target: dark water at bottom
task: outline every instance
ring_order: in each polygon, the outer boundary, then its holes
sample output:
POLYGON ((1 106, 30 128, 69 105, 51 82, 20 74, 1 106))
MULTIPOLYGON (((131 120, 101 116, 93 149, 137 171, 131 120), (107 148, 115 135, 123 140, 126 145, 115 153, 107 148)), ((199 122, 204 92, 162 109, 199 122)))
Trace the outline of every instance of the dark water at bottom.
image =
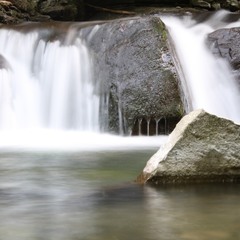
POLYGON ((139 186, 133 182, 136 177, 143 168, 146 162, 156 149, 102 152, 100 151, 84 152, 0 152, 0 239, 7 240, 121 240, 172 240, 176 239, 191 240, 227 239, 232 240, 240 239, 240 184, 214 184, 153 187, 149 186, 139 186))

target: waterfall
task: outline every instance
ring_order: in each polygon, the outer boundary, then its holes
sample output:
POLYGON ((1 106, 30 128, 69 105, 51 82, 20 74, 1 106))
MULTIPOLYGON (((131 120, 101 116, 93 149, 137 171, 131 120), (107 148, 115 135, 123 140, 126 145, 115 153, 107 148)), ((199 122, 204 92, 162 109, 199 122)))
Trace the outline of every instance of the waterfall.
MULTIPOLYGON (((88 42, 98 30, 98 26, 89 28, 84 32, 79 24, 66 23, 58 25, 52 23, 47 25, 35 24, 28 24, 16 26, 0 26, 0 148, 15 146, 55 146, 75 146, 79 149, 86 149, 90 146, 109 146, 124 141, 119 138, 106 138, 99 134, 104 120, 108 114, 108 96, 105 90, 105 85, 101 85, 94 73, 100 69, 95 68, 92 57, 92 53, 88 46, 88 42), (61 130, 65 134, 60 134, 61 130), (77 136, 77 132, 82 134, 77 136), (59 140, 63 142, 59 145, 59 140)), ((240 123, 240 111, 238 105, 240 101, 240 93, 230 67, 223 59, 217 58, 211 54, 205 43, 207 34, 219 28, 230 27, 222 21, 227 12, 219 12, 204 22, 198 23, 190 17, 179 18, 173 17, 161 17, 168 29, 174 44, 174 52, 176 52, 176 63, 182 83, 182 87, 186 100, 186 112, 200 108, 222 117, 228 118, 236 122, 240 123)), ((140 136, 143 130, 148 135, 155 133, 167 133, 167 126, 172 123, 167 121, 165 117, 161 119, 137 119, 135 132, 140 136)), ((119 112, 120 130, 125 128, 125 120, 122 114, 122 105, 119 101, 119 112)), ((138 145, 142 144, 140 139, 138 145)))
POLYGON ((43 128, 52 129, 73 129, 83 131, 91 131, 95 132, 99 131, 99 107, 100 97, 97 92, 97 88, 93 81, 91 61, 90 54, 83 39, 81 39, 81 31, 75 32, 72 38, 73 30, 69 30, 65 33, 65 37, 59 37, 55 34, 56 29, 32 29, 24 28, 19 30, 7 28, 0 28, 0 52, 1 56, 0 83, 0 129, 39 129, 43 128))
POLYGON ((240 110, 239 106, 240 98, 240 92, 236 81, 230 67, 227 62, 222 59, 215 57, 208 49, 205 41, 208 34, 218 29, 232 27, 235 25, 223 23, 228 13, 224 11, 219 11, 210 18, 203 22, 198 23, 189 16, 186 16, 182 18, 170 17, 162 17, 163 22, 165 23, 167 27, 174 45, 174 51, 177 56, 176 64, 182 84, 182 89, 186 100, 185 107, 186 112, 201 108, 209 112, 218 116, 230 119, 240 124, 240 110))
POLYGON ((17 26, 0 26, 0 151, 61 151, 91 151, 136 148, 147 148, 158 147, 165 137, 151 139, 115 136, 101 131, 106 129, 105 121, 108 115, 108 97, 106 93, 105 86, 98 77, 94 76, 96 69, 93 58, 96 53, 88 46, 88 42, 98 30, 99 26, 86 28, 85 33, 80 23, 38 24, 31 23, 17 26))

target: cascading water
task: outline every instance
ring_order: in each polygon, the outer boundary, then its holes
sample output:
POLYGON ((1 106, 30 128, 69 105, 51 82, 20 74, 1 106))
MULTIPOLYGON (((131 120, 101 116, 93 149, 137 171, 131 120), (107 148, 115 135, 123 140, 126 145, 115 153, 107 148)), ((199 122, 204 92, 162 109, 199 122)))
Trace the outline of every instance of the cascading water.
POLYGON ((28 24, 13 29, 4 27, 0 29, 0 52, 1 56, 0 83, 0 128, 1 132, 0 143, 0 148, 16 147, 39 148, 80 148, 91 144, 92 135, 87 133, 97 133, 100 131, 99 120, 99 109, 100 97, 98 93, 98 86, 94 83, 92 73, 92 64, 89 51, 84 41, 81 36, 81 30, 76 31, 71 25, 64 26, 59 30, 59 26, 42 27, 41 25, 28 24))
POLYGON ((84 39, 80 24, 66 24, 43 26, 39 24, 29 24, 15 27, 0 27, 0 149, 67 149, 81 150, 102 149, 110 149, 118 147, 159 146, 159 139, 147 142, 137 138, 128 139, 100 133, 102 120, 100 115, 106 115, 106 111, 101 108, 107 108, 106 96, 100 94, 101 83, 96 81, 93 75, 94 70, 90 51, 87 46, 87 42, 94 34, 98 30, 98 26, 90 28, 84 39))
POLYGON ((239 23, 231 24, 223 23, 228 13, 224 11, 220 11, 204 22, 198 23, 189 16, 186 16, 181 19, 174 17, 164 17, 162 18, 168 29, 174 45, 174 51, 176 54, 178 70, 182 83, 182 88, 186 102, 185 104, 186 112, 201 108, 215 115, 233 120, 237 123, 240 123, 240 110, 239 106, 240 98, 240 92, 229 65, 222 59, 214 57, 207 47, 205 41, 208 34, 220 28, 227 28, 239 25, 239 23))
POLYGON ((1 109, 0 124, 1 129, 43 128, 62 129, 75 129, 89 131, 99 131, 99 97, 95 92, 91 74, 91 62, 87 48, 79 36, 75 37, 74 42, 70 44, 60 40, 50 41, 46 41, 42 38, 39 31, 33 31, 26 33, 8 29, 0 29, 0 51, 4 65, 1 70, 1 104, 4 105, 1 109))
MULTIPOLYGON (((104 144, 108 147, 117 145, 124 146, 131 146, 130 142, 125 139, 117 138, 107 138, 99 134, 100 130, 101 112, 105 114, 106 110, 99 109, 107 96, 100 96, 99 83, 94 80, 91 56, 85 42, 93 36, 98 27, 93 27, 83 41, 80 26, 68 24, 59 27, 53 26, 29 25, 14 28, 0 27, 0 147, 18 146, 67 147, 77 147, 77 149, 86 149, 97 146, 101 148, 104 144)), ((237 85, 233 78, 230 68, 222 59, 216 59, 207 48, 205 44, 206 35, 216 29, 231 26, 223 23, 222 19, 226 16, 226 12, 219 12, 206 21, 199 24, 188 17, 181 19, 173 17, 162 17, 170 32, 178 60, 180 63, 179 72, 182 77, 182 86, 187 101, 186 108, 187 112, 198 108, 202 108, 211 113, 240 122, 240 112, 238 106, 240 95, 237 85)), ((133 145, 160 146, 159 138, 154 143, 148 140, 148 144, 140 139, 133 145)), ((149 125, 151 121, 147 120, 147 133, 149 133, 149 125)))

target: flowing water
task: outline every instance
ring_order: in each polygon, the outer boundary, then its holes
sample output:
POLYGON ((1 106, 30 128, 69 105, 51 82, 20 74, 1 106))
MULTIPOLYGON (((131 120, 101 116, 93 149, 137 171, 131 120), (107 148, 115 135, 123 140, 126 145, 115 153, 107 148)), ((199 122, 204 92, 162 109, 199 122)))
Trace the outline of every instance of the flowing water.
POLYGON ((1 78, 1 97, 0 101, 3 106, 0 111, 0 129, 6 130, 7 129, 45 128, 58 129, 74 129, 88 131, 98 131, 99 118, 99 97, 95 92, 93 81, 91 67, 91 60, 88 49, 79 35, 75 36, 74 40, 70 43, 68 42, 73 30, 68 33, 64 39, 59 38, 62 36, 56 36, 56 40, 46 39, 51 37, 52 31, 41 31, 37 28, 27 32, 29 26, 28 25, 21 31, 16 31, 16 29, 0 29, 0 36, 1 41, 0 46, 1 59, 3 63, 0 70, 1 78))
POLYGON ((240 109, 238 104, 240 101, 240 90, 236 80, 235 81, 233 72, 227 62, 220 58, 216 58, 209 50, 206 44, 207 33, 208 34, 218 29, 240 26, 240 22, 229 23, 224 21, 230 13, 223 11, 219 11, 204 21, 199 23, 191 18, 191 16, 186 16, 182 19, 174 17, 163 17, 163 20, 167 27, 171 36, 177 57, 178 66, 178 71, 181 79, 183 92, 184 92, 186 113, 197 109, 203 109, 210 113, 214 114, 221 117, 227 118, 237 123, 240 123, 240 109))
MULTIPOLYGON (((150 157, 167 138, 162 136, 154 137, 127 137, 113 136, 107 133, 100 133, 100 107, 101 97, 93 77, 91 54, 86 41, 82 39, 81 32, 64 26, 64 35, 52 26, 47 29, 29 25, 11 29, 2 27, 0 31, 0 180, 0 240, 50 240, 54 239, 65 240, 131 240, 135 239, 152 240, 166 239, 199 240, 220 239, 235 240, 240 238, 239 230, 240 210, 239 205, 240 191, 239 184, 184 185, 155 187, 138 185, 133 182, 150 157)), ((177 29, 185 31, 186 26, 174 19, 177 29)), ((194 94, 193 108, 203 106, 196 104, 194 94)), ((192 28, 197 27, 193 23, 192 28)))

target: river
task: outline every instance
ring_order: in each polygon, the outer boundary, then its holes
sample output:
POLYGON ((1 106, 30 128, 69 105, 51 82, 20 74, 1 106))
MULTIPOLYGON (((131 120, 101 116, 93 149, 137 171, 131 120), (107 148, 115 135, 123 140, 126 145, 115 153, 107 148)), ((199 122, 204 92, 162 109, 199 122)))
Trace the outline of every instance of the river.
POLYGON ((220 239, 235 240, 240 238, 239 227, 240 210, 239 205, 240 191, 239 184, 207 184, 168 186, 137 185, 134 181, 152 154, 157 150, 156 146, 144 148, 143 147, 123 149, 117 148, 109 150, 71 151, 64 150, 60 151, 48 150, 44 151, 8 150, 2 150, 0 156, 0 208, 1 216, 0 233, 1 239, 8 240, 50 240, 54 239, 63 240, 162 240, 180 239, 185 240, 199 240, 220 239))

